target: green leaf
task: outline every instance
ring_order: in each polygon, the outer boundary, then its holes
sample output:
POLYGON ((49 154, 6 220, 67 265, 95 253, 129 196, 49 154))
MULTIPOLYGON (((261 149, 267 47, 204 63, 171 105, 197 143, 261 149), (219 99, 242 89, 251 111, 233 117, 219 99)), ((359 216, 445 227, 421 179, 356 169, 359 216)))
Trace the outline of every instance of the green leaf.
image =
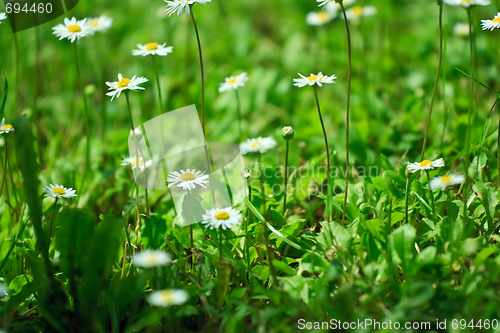
MULTIPOLYGON (((8 92, 8 83, 5 74, 2 72, 4 79, 4 87, 2 92, 2 96, 0 102, 0 119, 5 117, 5 108, 8 92)), ((14 126, 16 129, 17 132, 17 126, 14 126)))
POLYGON ((389 247, 394 263, 402 263, 403 271, 408 272, 412 265, 412 260, 414 256, 415 251, 414 246, 416 235, 416 230, 413 226, 405 224, 393 231, 389 236, 389 247))
POLYGON ((499 204, 498 195, 494 185, 490 183, 476 182, 473 186, 474 191, 476 192, 484 208, 488 222, 488 232, 492 233, 495 228, 494 217, 496 210, 496 206, 499 204))
POLYGON ((165 238, 167 231, 167 222, 157 214, 154 213, 149 216, 143 218, 141 235, 142 237, 144 248, 155 249, 161 248, 165 242, 165 238))

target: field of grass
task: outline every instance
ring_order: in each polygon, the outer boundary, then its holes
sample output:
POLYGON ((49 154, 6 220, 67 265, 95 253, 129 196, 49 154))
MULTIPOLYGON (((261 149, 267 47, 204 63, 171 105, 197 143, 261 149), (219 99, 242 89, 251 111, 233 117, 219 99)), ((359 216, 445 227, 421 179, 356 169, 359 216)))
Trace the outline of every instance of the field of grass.
MULTIPOLYGON (((466 8, 434 0, 344 0, 347 25, 340 6, 331 1, 336 13, 329 22, 317 26, 306 23, 307 14, 321 10, 315 0, 215 0, 191 5, 192 14, 168 15, 165 1, 82 0, 74 9, 53 21, 13 34, 7 18, 0 23, 0 118, 5 118, 0 137, 0 332, 324 332, 332 330, 347 332, 500 332, 500 131, 500 38, 498 29, 481 30, 481 20, 492 19, 500 9, 500 0, 466 8), (194 104, 201 119, 206 141, 240 144, 251 138, 272 137, 277 145, 261 152, 242 152, 244 200, 233 200, 230 216, 220 215, 227 204, 207 203, 202 196, 210 193, 212 176, 194 190, 142 188, 133 178, 156 167, 166 188, 169 159, 159 156, 154 167, 121 165, 136 149, 131 131, 151 119, 194 104), (84 19, 103 15, 113 19, 110 28, 72 41, 53 35, 53 28, 68 18, 84 19), (125 90, 111 101, 106 83, 120 81, 118 87, 134 84, 117 78, 146 77, 139 90, 125 90), (165 44, 174 48, 168 55, 133 56, 131 51, 147 43, 165 44), (249 80, 233 91, 218 92, 225 78, 246 72, 249 80), (293 82, 303 74, 307 84, 322 78, 318 73, 336 77, 332 84, 297 87, 293 82), (197 215, 199 209, 219 223, 236 221, 230 229, 207 228, 207 218, 197 215), (55 198, 69 189, 75 189, 77 196, 55 198), (282 136, 284 126, 293 126, 294 136, 282 136), (186 226, 181 221, 201 222, 186 226)), ((188 147, 191 137, 178 136, 180 129, 199 126, 195 117, 181 119, 160 135, 175 136, 188 147)))

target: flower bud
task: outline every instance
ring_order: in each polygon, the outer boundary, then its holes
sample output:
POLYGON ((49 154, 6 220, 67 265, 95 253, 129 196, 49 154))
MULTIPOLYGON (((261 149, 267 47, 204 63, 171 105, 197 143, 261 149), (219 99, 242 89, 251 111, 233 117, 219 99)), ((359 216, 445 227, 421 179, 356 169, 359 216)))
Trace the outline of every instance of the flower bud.
POLYGON ((251 170, 246 168, 243 168, 240 173, 241 173, 242 178, 246 179, 250 178, 251 174, 251 170))
POLYGON ((294 131, 292 127, 290 126, 285 126, 282 130, 282 135, 285 140, 291 140, 294 136, 294 131))

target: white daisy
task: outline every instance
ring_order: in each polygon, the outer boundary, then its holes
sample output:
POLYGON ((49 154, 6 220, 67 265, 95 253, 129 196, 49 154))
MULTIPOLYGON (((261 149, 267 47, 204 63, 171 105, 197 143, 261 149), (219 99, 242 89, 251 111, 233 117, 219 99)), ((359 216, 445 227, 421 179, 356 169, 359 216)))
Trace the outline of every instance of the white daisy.
POLYGON ((469 26, 467 23, 456 23, 454 27, 454 33, 456 36, 463 37, 468 37, 470 33, 469 26))
POLYGON ((5 12, 1 12, 0 15, 0 24, 2 24, 2 21, 6 19, 7 17, 7 16, 5 12))
POLYGON ((75 190, 71 188, 67 188, 62 185, 58 185, 58 184, 54 185, 50 184, 49 186, 44 185, 43 190, 45 192, 45 196, 50 196, 56 198, 68 198, 77 197, 76 190, 75 190))
POLYGON ((125 78, 120 74, 118 74, 118 81, 110 82, 106 82, 109 88, 108 90, 112 90, 105 95, 110 96, 112 100, 119 97, 122 91, 127 90, 138 90, 136 89, 144 90, 145 88, 137 86, 148 81, 145 77, 137 77, 134 75, 131 79, 125 78))
POLYGON ((465 177, 462 175, 451 174, 447 174, 447 175, 435 177, 436 178, 431 179, 429 185, 432 190, 437 189, 441 189, 443 192, 448 186, 452 186, 457 184, 461 184, 465 182, 465 177))
POLYGON ((377 11, 375 7, 371 6, 361 7, 363 6, 355 6, 345 11, 346 12, 346 16, 348 20, 357 20, 363 17, 371 16, 375 15, 377 11))
POLYGON ((112 18, 109 17, 105 15, 101 15, 100 17, 92 18, 88 18, 87 22, 89 27, 92 34, 96 32, 106 32, 111 27, 113 22, 112 18))
POLYGON ((205 214, 202 217, 202 223, 211 229, 219 228, 220 227, 225 230, 240 224, 242 220, 242 215, 240 211, 236 210, 231 207, 224 208, 218 208, 207 210, 205 214))
POLYGON ((149 168, 153 163, 153 160, 147 160, 144 164, 144 161, 142 157, 137 158, 135 157, 123 157, 121 164, 123 166, 131 165, 133 170, 134 169, 138 167, 142 172, 145 168, 149 168))
POLYGON ((81 20, 78 20, 74 17, 70 19, 64 17, 64 24, 60 24, 53 27, 53 34, 59 37, 60 40, 65 38, 69 39, 72 43, 76 40, 78 40, 83 37, 90 35, 92 32, 90 27, 85 19, 81 20))
POLYGON ((168 54, 173 52, 173 46, 166 46, 166 43, 160 44, 159 44, 155 42, 150 42, 152 43, 147 43, 143 45, 139 44, 137 44, 138 50, 133 50, 132 53, 135 56, 143 56, 154 55, 165 56, 168 54))
POLYGON ((490 4, 490 0, 444 0, 444 3, 454 6, 461 6, 467 8, 474 5, 479 5, 483 6, 488 5, 490 4))
POLYGON ((190 14, 190 5, 194 4, 195 3, 200 3, 205 5, 207 2, 211 2, 211 0, 163 0, 167 3, 167 7, 166 11, 169 16, 176 12, 177 12, 178 17, 184 13, 188 15, 190 14))
POLYGON ((244 72, 240 74, 239 75, 227 77, 225 78, 225 82, 218 84, 220 85, 219 90, 219 92, 223 92, 237 89, 244 86, 248 80, 248 77, 246 72, 244 72))
POLYGON ((315 26, 319 26, 327 23, 331 21, 335 18, 335 15, 330 12, 326 11, 322 11, 318 12, 309 12, 306 18, 306 22, 308 25, 315 26))
POLYGON ((174 171, 169 174, 167 178, 168 186, 169 188, 175 185, 180 188, 184 190, 192 190, 196 188, 196 186, 200 186, 206 189, 206 185, 210 182, 208 181, 209 176, 204 173, 206 172, 197 171, 194 169, 185 169, 187 170, 174 171))
MULTIPOLYGON (((322 9, 334 14, 340 9, 340 5, 333 0, 315 0, 319 3, 318 7, 322 7, 322 9)), ((355 0, 344 0, 343 3, 344 7, 348 7, 349 6, 355 2, 355 0)))
POLYGON ((498 12, 493 19, 481 20, 482 30, 484 30, 488 29, 492 31, 496 28, 500 28, 500 12, 498 12))
POLYGON ((248 139, 239 145, 241 154, 245 154, 255 152, 261 153, 262 154, 275 147, 276 147, 277 143, 272 136, 267 137, 261 137, 248 139))
POLYGON ((5 285, 4 283, 0 282, 0 299, 5 297, 8 296, 8 289, 5 285))
POLYGON ((152 292, 148 297, 148 301, 151 305, 155 306, 166 307, 172 305, 180 305, 184 303, 188 300, 189 296, 187 292, 183 290, 175 289, 170 289, 166 290, 161 290, 152 292))
POLYGON ((425 160, 421 162, 415 162, 413 163, 407 162, 406 161, 408 170, 412 173, 422 170, 431 170, 435 168, 442 167, 445 165, 443 158, 439 158, 439 159, 433 161, 427 160, 425 160))
POLYGON ((153 250, 147 249, 133 255, 132 258, 132 262, 135 266, 144 268, 148 268, 164 266, 171 262, 171 256, 166 252, 162 250, 153 250))
POLYGON ((8 133, 14 131, 14 129, 12 125, 8 124, 5 123, 5 118, 3 118, 0 127, 0 134, 8 133))
POLYGON ((333 80, 337 78, 336 75, 328 76, 323 75, 322 72, 317 73, 319 74, 315 74, 311 73, 310 76, 306 77, 299 73, 297 74, 301 77, 293 79, 294 83, 294 86, 301 87, 308 86, 312 86, 316 84, 320 87, 324 84, 328 84, 335 83, 333 80))

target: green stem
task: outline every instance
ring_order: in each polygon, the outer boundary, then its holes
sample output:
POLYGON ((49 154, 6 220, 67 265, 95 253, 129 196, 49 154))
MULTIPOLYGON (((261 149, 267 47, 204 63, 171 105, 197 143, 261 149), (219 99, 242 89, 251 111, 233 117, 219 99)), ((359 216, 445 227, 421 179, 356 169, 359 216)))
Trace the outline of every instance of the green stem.
POLYGON ((200 63, 201 83, 201 95, 202 93, 201 102, 201 121, 203 133, 206 135, 205 128, 205 86, 203 58, 201 45, 200 38, 197 26, 193 12, 192 7, 190 12, 195 32, 197 40, 198 50, 200 63))
MULTIPOLYGON (((247 208, 247 218, 245 222, 245 236, 244 243, 246 256, 247 262, 247 267, 249 274, 251 269, 250 267, 250 263, 249 246, 248 241, 249 243, 248 234, 248 228, 250 221, 251 216, 251 212, 249 208, 247 208)), ((250 203, 252 198, 251 192, 251 188, 249 184, 248 186, 248 199, 250 203)))
POLYGON ((408 214, 409 202, 409 185, 410 181, 411 173, 408 172, 407 177, 405 189, 405 223, 408 224, 409 218, 408 214))
POLYGON ((242 140, 243 135, 242 132, 242 122, 241 107, 239 95, 237 90, 234 90, 236 98, 237 106, 238 123, 239 131, 239 142, 243 141, 242 140))
POLYGON ((290 140, 286 140, 286 146, 285 161, 284 180, 284 186, 283 193, 284 191, 283 200, 283 208, 282 215, 284 216, 286 211, 287 197, 288 174, 288 166, 289 148, 289 144, 290 140))
POLYGON ((425 134, 423 143, 422 147, 421 156, 420 160, 423 161, 426 147, 427 146, 429 130, 430 126, 433 108, 435 98, 437 93, 441 72, 443 57, 443 35, 442 26, 443 6, 441 2, 438 2, 439 10, 439 57, 437 73, 436 74, 434 86, 431 98, 428 116, 427 118, 425 134))
POLYGON ((7 176, 7 170, 8 152, 8 142, 9 141, 5 140, 5 154, 4 169, 3 178, 2 176, 2 181, 0 189, 0 197, 2 196, 6 178, 7 176))
POLYGON ((349 159, 349 140, 350 118, 350 104, 351 92, 352 70, 352 59, 351 40, 348 22, 345 9, 342 1, 341 0, 340 5, 343 15, 345 23, 347 37, 348 49, 348 93, 347 98, 346 121, 346 181, 344 203, 343 207, 342 220, 342 224, 345 219, 347 203, 349 182, 349 170, 350 166, 349 159))
POLYGON ((58 201, 59 198, 56 197, 52 212, 52 214, 50 222, 49 233, 48 240, 49 248, 50 246, 51 237, 53 221, 55 213, 56 208, 58 201))
MULTIPOLYGON (((20 65, 19 48, 19 43, 17 35, 17 33, 14 33, 13 36, 14 41, 15 61, 15 70, 16 76, 15 83, 16 99, 19 103, 22 99, 21 97, 20 99, 19 81, 20 71, 19 67, 20 69, 19 63, 20 65)), ((23 108, 17 108, 20 110, 23 108)))
POLYGON ((152 60, 156 75, 156 79, 158 94, 160 109, 160 114, 163 114, 163 107, 164 107, 162 99, 162 95, 161 90, 159 73, 158 68, 156 61, 156 57, 154 56, 155 55, 151 56, 152 60))
POLYGON ((437 219, 437 215, 435 207, 435 203, 433 191, 430 185, 430 179, 431 181, 430 175, 428 170, 424 170, 426 171, 426 173, 428 181, 428 185, 429 189, 431 202, 434 218, 434 222, 438 222, 437 219))
POLYGON ((261 189, 261 198, 262 202, 263 216, 265 217, 267 216, 266 205, 265 185, 264 178, 261 155, 262 154, 258 153, 258 160, 260 177, 261 189))
POLYGON ((222 228, 219 228, 219 259, 221 263, 223 261, 222 250, 222 228))

